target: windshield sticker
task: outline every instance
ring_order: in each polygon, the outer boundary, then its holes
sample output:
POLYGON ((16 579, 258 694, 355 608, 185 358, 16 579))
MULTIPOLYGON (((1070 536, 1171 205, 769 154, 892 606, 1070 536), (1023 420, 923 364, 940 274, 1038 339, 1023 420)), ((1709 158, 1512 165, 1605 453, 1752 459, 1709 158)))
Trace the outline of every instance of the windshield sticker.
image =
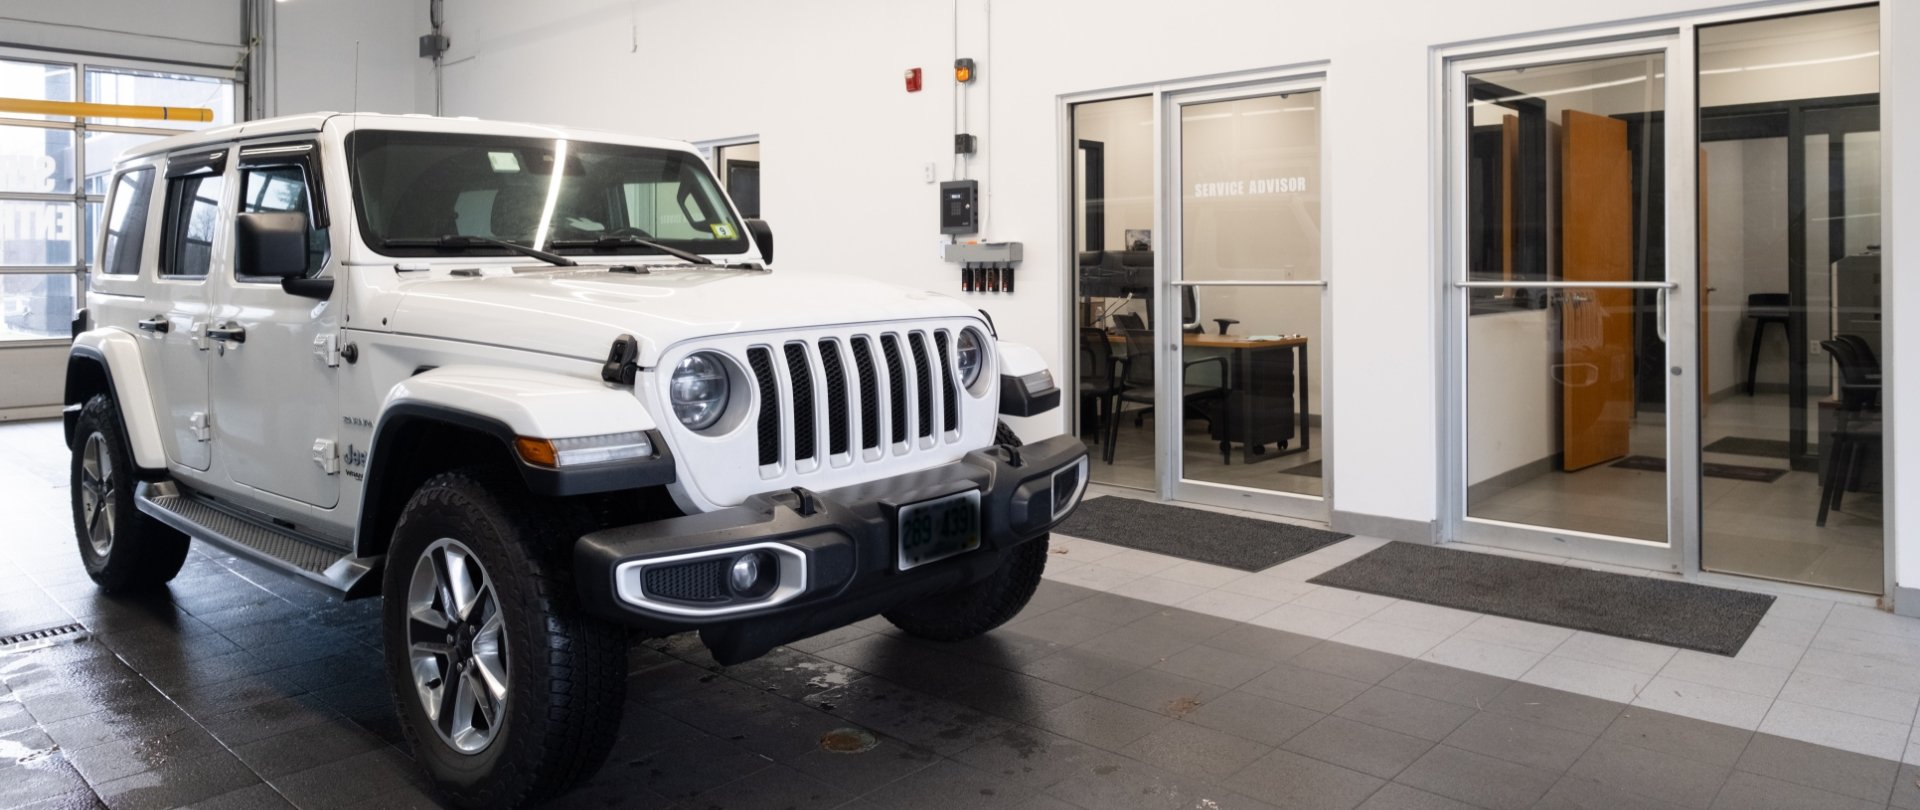
POLYGON ((489 151, 488 156, 492 169, 497 173, 516 173, 521 171, 521 164, 516 153, 508 151, 489 151))
POLYGON ((712 232, 717 239, 729 240, 734 238, 734 232, 730 224, 724 223, 715 223, 710 226, 712 232))

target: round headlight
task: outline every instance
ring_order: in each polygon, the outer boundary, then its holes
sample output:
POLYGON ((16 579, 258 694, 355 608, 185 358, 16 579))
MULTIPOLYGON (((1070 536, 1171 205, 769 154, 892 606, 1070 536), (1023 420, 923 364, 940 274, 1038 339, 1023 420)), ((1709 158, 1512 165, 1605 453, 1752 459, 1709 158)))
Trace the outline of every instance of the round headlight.
POLYGON ((957 363, 963 385, 970 388, 979 377, 984 364, 985 352, 983 342, 978 333, 971 329, 960 331, 957 341, 957 363))
POLYGON ((712 353, 703 352, 690 355, 678 362, 670 380, 670 401, 676 416, 687 428, 701 430, 713 425, 723 413, 729 397, 729 377, 724 361, 712 353))

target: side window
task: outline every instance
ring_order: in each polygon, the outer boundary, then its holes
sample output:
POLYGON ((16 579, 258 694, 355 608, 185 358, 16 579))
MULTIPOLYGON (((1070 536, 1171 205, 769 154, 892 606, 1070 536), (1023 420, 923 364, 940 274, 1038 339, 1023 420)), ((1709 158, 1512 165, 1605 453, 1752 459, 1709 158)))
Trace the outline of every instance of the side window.
POLYGON ((169 179, 161 276, 166 277, 205 277, 210 266, 218 210, 224 194, 224 177, 217 174, 196 174, 169 179))
POLYGON ((155 171, 152 167, 123 172, 115 182, 111 206, 106 223, 105 246, 101 256, 100 273, 112 275, 133 275, 139 273, 150 206, 150 192, 155 171))
MULTIPOLYGON (((297 165, 242 168, 240 213, 300 213, 308 218, 307 262, 304 276, 311 277, 324 267, 330 255, 330 242, 327 228, 317 227, 305 168, 297 165)), ((265 277, 242 277, 243 280, 258 280, 265 277)))

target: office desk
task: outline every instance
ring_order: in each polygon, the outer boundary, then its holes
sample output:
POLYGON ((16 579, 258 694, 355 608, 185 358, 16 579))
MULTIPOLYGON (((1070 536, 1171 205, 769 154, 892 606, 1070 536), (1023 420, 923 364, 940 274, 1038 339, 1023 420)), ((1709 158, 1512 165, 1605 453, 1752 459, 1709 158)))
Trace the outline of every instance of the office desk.
MULTIPOLYGON (((1290 348, 1294 351, 1296 382, 1295 389, 1298 445, 1272 455, 1254 456, 1251 444, 1242 442, 1243 463, 1299 453, 1310 449, 1308 380, 1309 376, 1308 351, 1309 339, 1305 337, 1285 337, 1273 339, 1255 339, 1241 336, 1183 333, 1182 345, 1186 347, 1225 349, 1231 352, 1229 379, 1223 382, 1230 390, 1237 381, 1251 379, 1252 352, 1256 350, 1290 348)), ((1238 415, 1244 421, 1239 436, 1252 436, 1251 424, 1254 415, 1249 411, 1238 415)), ((1108 342, 1124 345, 1125 336, 1109 333, 1108 342)))

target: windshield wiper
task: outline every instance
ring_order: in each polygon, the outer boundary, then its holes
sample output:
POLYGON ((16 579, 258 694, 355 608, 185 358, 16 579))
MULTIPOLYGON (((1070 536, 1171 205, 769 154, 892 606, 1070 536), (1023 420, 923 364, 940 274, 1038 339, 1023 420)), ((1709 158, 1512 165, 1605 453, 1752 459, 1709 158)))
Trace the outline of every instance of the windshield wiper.
POLYGON ((648 239, 629 234, 601 236, 595 239, 581 240, 555 240, 551 246, 558 248, 586 248, 607 249, 628 246, 635 246, 651 248, 695 264, 713 264, 712 260, 693 252, 673 247, 648 239))
POLYGON ((447 234, 432 238, 400 238, 384 240, 382 244, 387 247, 438 247, 449 248, 496 247, 505 249, 559 266, 577 266, 577 262, 569 258, 514 242, 475 235, 447 234))

